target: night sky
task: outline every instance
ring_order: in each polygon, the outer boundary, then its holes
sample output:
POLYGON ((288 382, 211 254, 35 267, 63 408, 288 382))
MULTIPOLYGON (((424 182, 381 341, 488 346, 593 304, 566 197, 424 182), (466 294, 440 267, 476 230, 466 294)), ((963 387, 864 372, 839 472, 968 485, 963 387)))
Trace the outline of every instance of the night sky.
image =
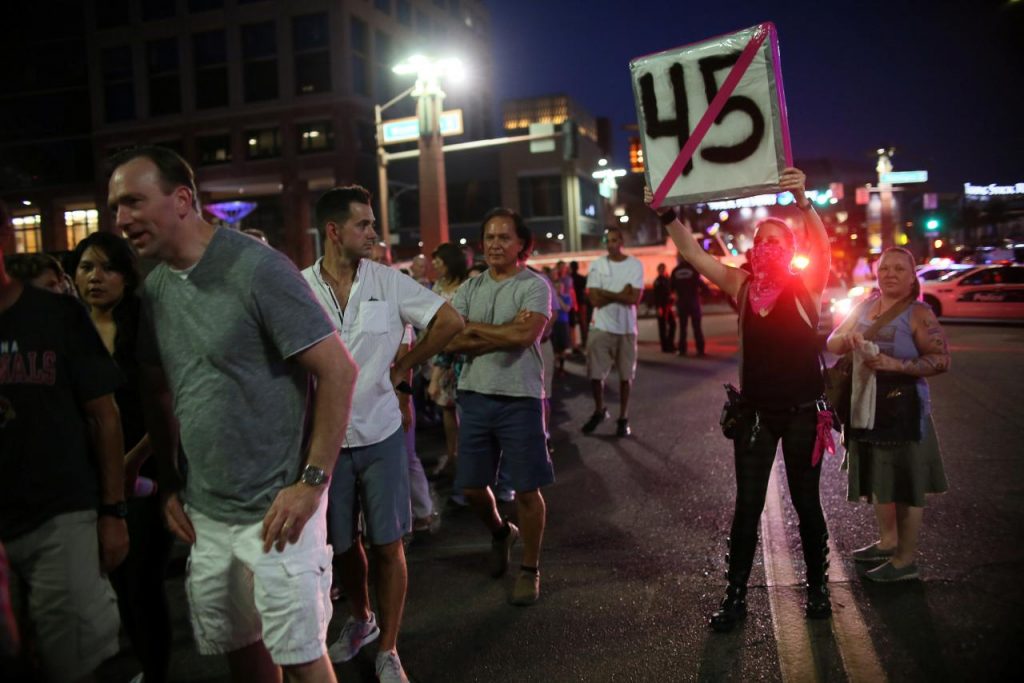
POLYGON ((1024 0, 953 2, 868 1, 864 2, 772 2, 633 0, 484 0, 491 13, 496 100, 559 93, 569 94, 594 115, 612 118, 616 167, 627 165, 625 124, 636 122, 628 65, 632 58, 773 20, 778 30, 783 74, 795 157, 863 163, 866 172, 873 173, 875 148, 885 145, 896 146, 895 170, 929 170, 933 190, 958 191, 964 182, 1011 184, 1024 178, 1024 0))

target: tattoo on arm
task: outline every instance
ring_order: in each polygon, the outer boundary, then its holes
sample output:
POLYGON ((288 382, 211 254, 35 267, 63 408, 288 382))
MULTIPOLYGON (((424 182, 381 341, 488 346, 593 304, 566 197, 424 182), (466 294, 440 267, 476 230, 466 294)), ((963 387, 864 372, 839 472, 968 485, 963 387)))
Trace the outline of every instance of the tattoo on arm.
POLYGON ((913 376, 924 377, 935 375, 947 371, 949 364, 949 359, 947 354, 927 354, 914 359, 905 360, 902 364, 902 372, 913 376))

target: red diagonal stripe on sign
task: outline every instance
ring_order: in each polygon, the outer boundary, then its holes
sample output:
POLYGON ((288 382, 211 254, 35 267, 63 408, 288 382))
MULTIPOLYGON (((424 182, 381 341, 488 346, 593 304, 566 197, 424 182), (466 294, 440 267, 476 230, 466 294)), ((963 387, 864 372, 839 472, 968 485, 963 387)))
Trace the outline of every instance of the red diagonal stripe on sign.
POLYGON ((661 206, 676 178, 680 176, 683 170, 708 132, 712 124, 739 83, 760 47, 769 34, 769 24, 760 24, 757 29, 726 78, 717 94, 696 126, 674 162, 655 191, 651 207, 656 209, 661 206))

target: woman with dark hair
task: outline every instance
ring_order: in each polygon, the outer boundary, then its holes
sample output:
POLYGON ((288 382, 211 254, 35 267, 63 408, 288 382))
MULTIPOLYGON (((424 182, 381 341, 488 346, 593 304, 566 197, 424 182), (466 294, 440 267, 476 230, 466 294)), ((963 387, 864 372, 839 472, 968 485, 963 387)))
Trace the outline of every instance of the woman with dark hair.
MULTIPOLYGON (((442 456, 432 473, 435 476, 447 471, 453 476, 456 460, 458 436, 458 420, 455 400, 458 377, 465 359, 462 354, 441 353, 434 357, 429 386, 427 390, 429 396, 443 411, 443 420, 446 442, 446 454, 442 456)), ((468 276, 466 258, 461 248, 453 243, 448 242, 439 245, 432 255, 432 263, 437 279, 432 290, 450 303, 455 293, 468 276)), ((459 491, 452 495, 457 504, 465 504, 459 491)))
POLYGON ((137 486, 136 482, 149 482, 155 475, 147 461, 150 454, 150 444, 143 419, 139 372, 135 354, 140 307, 136 291, 140 283, 136 257, 126 240, 109 232, 96 232, 79 242, 73 253, 72 263, 75 285, 103 342, 127 379, 115 393, 121 416, 124 443, 129 450, 125 456, 130 551, 126 560, 110 577, 117 594, 123 624, 142 666, 145 682, 166 681, 170 656, 171 630, 168 606, 163 584, 172 540, 164 526, 157 497, 137 486))
POLYGON ((881 426, 877 413, 868 430, 853 417, 848 431, 843 432, 847 442, 848 498, 852 503, 864 499, 873 504, 880 535, 879 540, 852 553, 854 561, 878 565, 864 574, 868 580, 886 582, 918 579, 915 557, 926 494, 945 492, 948 488, 932 418, 929 388, 925 378, 949 371, 950 356, 943 331, 929 305, 918 301, 920 290, 913 255, 906 249, 895 247, 886 250, 879 261, 877 277, 878 292, 863 303, 829 336, 828 349, 835 354, 862 353, 865 365, 876 374, 876 396, 884 387, 909 386, 916 392, 918 412, 904 417, 915 422, 903 437, 895 440, 893 433, 877 434, 881 426), (873 342, 878 348, 866 347, 873 342))
POLYGON ((780 175, 780 190, 792 192, 805 227, 810 265, 795 275, 790 269, 797 241, 787 222, 771 217, 758 223, 750 256, 751 272, 725 265, 703 250, 688 225, 680 220, 672 208, 660 207, 657 212, 681 254, 697 271, 738 302, 740 313, 740 379, 743 420, 733 437, 737 493, 729 544, 726 596, 708 621, 715 631, 730 631, 746 614, 747 584, 758 540, 758 527, 777 448, 781 440, 791 499, 799 519, 799 529, 807 571, 807 600, 805 613, 808 618, 827 618, 831 613, 827 581, 827 530, 819 499, 820 459, 814 458, 818 439, 830 436, 818 426, 825 413, 819 407, 824 388, 819 363, 819 344, 816 330, 820 300, 830 269, 830 245, 824 226, 804 192, 805 174, 796 168, 788 168, 780 175))

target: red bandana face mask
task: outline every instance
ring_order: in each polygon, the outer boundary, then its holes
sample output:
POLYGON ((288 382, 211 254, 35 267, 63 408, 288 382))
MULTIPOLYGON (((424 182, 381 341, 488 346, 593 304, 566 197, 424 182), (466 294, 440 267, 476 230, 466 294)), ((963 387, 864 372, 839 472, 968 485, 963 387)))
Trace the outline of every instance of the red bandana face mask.
POLYGON ((792 250, 774 242, 763 242, 755 245, 751 251, 750 258, 752 269, 751 282, 748 294, 753 310, 758 311, 764 310, 772 307, 785 286, 789 273, 789 266, 794 254, 792 250))

